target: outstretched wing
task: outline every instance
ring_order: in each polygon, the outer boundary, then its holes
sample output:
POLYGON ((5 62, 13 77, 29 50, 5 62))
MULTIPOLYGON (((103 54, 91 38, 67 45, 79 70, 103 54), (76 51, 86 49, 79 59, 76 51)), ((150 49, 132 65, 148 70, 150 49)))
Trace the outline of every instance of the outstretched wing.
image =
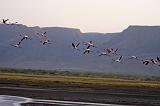
POLYGON ((145 61, 144 64, 147 65, 149 64, 149 61, 145 61))
POLYGON ((89 49, 91 47, 89 46, 86 48, 89 49))
POLYGON ((84 54, 88 51, 84 51, 83 54, 84 54))
POLYGON ((160 58, 158 56, 157 58, 158 62, 160 62, 160 58))
POLYGON ((122 58, 122 56, 120 56, 119 60, 123 59, 122 58))
POLYGON ((75 48, 74 42, 73 44, 72 42, 72 47, 75 48))
POLYGON ((3 23, 5 23, 10 19, 5 19, 7 20, 3 19, 3 23))
POLYGON ((112 51, 109 49, 107 49, 108 53, 110 53, 112 51))
POLYGON ((117 49, 114 51, 117 52, 119 50, 117 49))
POLYGON ((21 41, 16 44, 19 45, 20 45, 22 41, 21 41))
POLYGON ((23 37, 20 42, 22 42, 25 38, 26 37, 23 37))
POLYGON ((81 44, 79 43, 75 46, 77 47, 81 44))

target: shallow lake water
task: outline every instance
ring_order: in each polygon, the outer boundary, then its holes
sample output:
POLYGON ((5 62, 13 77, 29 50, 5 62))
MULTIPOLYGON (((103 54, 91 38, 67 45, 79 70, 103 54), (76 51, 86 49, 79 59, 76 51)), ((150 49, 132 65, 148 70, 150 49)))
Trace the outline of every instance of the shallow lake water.
POLYGON ((46 104, 50 104, 54 106, 54 105, 58 106, 56 105, 63 106, 125 106, 123 105, 107 104, 99 103, 95 103, 81 102, 65 101, 51 100, 35 99, 23 97, 16 96, 4 95, 0 95, 0 106, 21 106, 22 103, 37 103, 46 104))

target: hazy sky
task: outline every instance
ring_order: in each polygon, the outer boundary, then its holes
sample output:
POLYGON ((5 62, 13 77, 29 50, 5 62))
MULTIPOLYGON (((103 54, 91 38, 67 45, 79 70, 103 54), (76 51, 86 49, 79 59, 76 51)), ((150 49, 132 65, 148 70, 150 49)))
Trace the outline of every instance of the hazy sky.
POLYGON ((83 32, 118 32, 126 28, 127 26, 132 25, 160 25, 160 0, 0 0, 0 19, 4 18, 8 18, 12 20, 13 21, 17 21, 21 23, 25 24, 29 26, 52 26, 79 28, 83 32))

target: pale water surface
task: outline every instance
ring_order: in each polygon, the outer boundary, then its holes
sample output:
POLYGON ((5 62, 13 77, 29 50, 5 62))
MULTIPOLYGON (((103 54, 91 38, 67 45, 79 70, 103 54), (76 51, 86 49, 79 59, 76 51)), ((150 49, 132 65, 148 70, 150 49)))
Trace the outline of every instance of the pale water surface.
POLYGON ((55 105, 64 106, 125 106, 123 105, 119 105, 109 104, 95 103, 81 102, 65 101, 51 100, 35 99, 23 97, 16 96, 4 95, 0 95, 0 106, 21 106, 21 103, 38 103, 49 104, 53 104, 53 106, 55 105))

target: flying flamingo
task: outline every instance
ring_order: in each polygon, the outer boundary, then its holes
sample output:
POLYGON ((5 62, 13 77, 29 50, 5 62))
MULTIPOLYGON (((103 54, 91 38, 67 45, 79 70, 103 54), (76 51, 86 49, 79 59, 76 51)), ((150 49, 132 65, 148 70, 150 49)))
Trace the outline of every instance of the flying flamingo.
POLYGON ((17 44, 11 44, 9 45, 13 46, 17 48, 22 48, 20 46, 21 42, 22 41, 18 42, 17 44))
POLYGON ((122 61, 122 57, 121 55, 118 59, 114 60, 113 61, 123 64, 122 61))
POLYGON ((108 48, 104 50, 108 50, 106 51, 110 54, 114 54, 117 55, 117 53, 118 49, 115 49, 115 50, 112 48, 108 48))
POLYGON ((83 54, 92 52, 90 48, 90 46, 88 46, 83 53, 83 54))
POLYGON ((7 24, 7 21, 9 21, 9 19, 2 19, 2 23, 5 24, 7 24))
POLYGON ((86 45, 90 47, 95 47, 96 48, 93 43, 94 42, 90 41, 88 42, 84 42, 84 45, 86 45))
POLYGON ((80 44, 81 43, 76 44, 72 43, 72 47, 75 49, 80 51, 78 48, 78 47, 80 44))

